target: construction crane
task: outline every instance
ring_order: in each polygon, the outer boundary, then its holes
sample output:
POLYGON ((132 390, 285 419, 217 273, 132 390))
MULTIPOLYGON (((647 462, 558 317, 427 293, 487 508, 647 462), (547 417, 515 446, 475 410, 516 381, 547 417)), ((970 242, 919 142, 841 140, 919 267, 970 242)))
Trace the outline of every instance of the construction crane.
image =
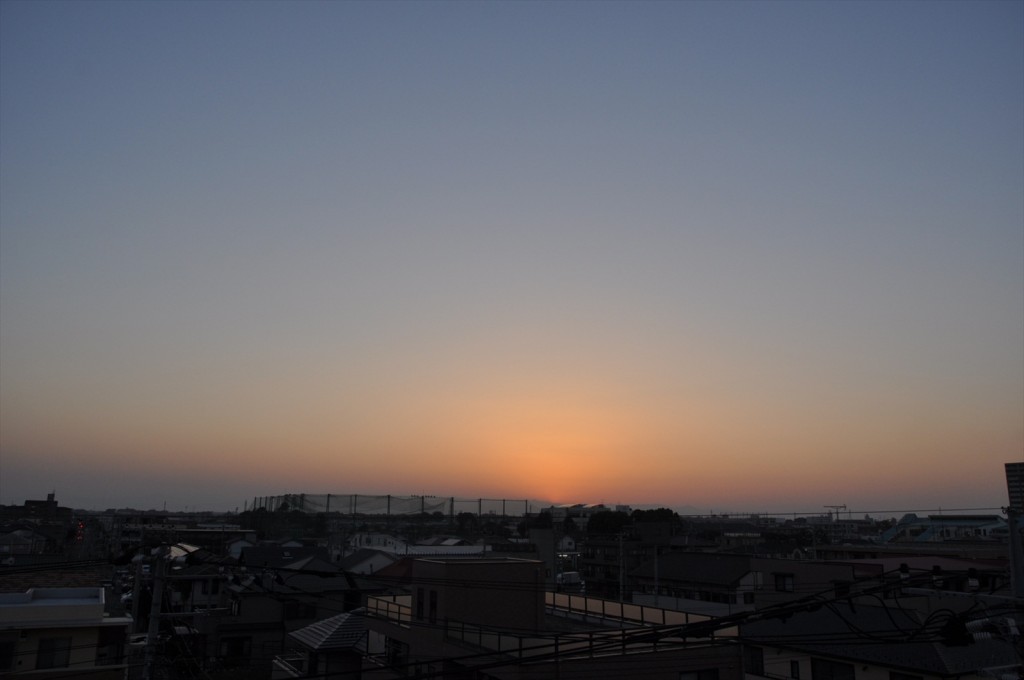
MULTIPOLYGON (((841 505, 828 505, 822 506, 831 509, 835 511, 835 521, 839 520, 840 516, 840 510, 847 510, 847 506, 845 504, 841 505)), ((831 511, 830 516, 831 518, 831 511)))

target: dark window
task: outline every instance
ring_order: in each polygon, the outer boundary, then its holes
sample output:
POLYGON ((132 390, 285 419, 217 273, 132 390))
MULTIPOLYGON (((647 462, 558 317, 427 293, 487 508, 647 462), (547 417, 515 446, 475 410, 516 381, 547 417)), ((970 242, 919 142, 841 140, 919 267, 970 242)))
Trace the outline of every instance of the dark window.
POLYGON ((424 602, 424 589, 418 587, 416 597, 416 620, 423 620, 424 602))
POLYGON ((685 671, 681 671, 679 674, 679 680, 718 680, 719 676, 718 669, 701 669, 703 670, 685 671))
POLYGON ((775 577, 775 590, 778 592, 794 592, 794 576, 790 573, 778 573, 774 575, 775 577))
POLYGON ((855 680, 854 665, 824 660, 825 659, 812 658, 811 662, 812 680, 855 680))
POLYGON ((102 665, 119 664, 124 662, 124 649, 123 644, 125 640, 124 630, 117 627, 105 626, 99 628, 98 643, 96 657, 96 663, 98 666, 102 665))
POLYGON ((17 640, 13 637, 8 639, 0 639, 0 671, 12 670, 13 666, 17 644, 17 640))
POLYGON ((744 649, 744 672, 750 674, 764 676, 764 653, 762 647, 746 646, 744 649))
POLYGON ((36 665, 36 669, 64 668, 69 665, 70 659, 71 637, 60 637, 58 638, 45 638, 40 640, 37 652, 36 665))
POLYGON ((247 663, 251 653, 251 637, 229 637, 222 638, 220 648, 222 663, 229 666, 238 666, 247 663))
POLYGON ((437 617, 437 591, 431 590, 429 594, 429 623, 436 623, 437 617))
POLYGON ((796 660, 791 660, 790 663, 790 677, 794 680, 799 680, 800 676, 800 663, 796 660))
POLYGON ((286 601, 283 605, 283 616, 284 620, 306 619, 311 619, 316 617, 316 608, 313 604, 297 601, 286 601))
POLYGON ((743 604, 754 604, 755 596, 753 592, 748 591, 743 593, 743 604))
POLYGON ((388 662, 394 665, 398 665, 406 663, 408 655, 408 644, 390 637, 385 639, 385 654, 388 662))

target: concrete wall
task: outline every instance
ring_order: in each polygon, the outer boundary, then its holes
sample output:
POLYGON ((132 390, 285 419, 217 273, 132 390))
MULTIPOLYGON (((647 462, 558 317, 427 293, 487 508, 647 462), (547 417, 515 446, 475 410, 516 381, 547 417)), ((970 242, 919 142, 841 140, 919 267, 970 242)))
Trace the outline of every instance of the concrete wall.
POLYGON ((422 611, 425 619, 430 619, 430 593, 435 591, 437 604, 435 620, 440 623, 450 619, 476 625, 535 630, 539 630, 543 624, 544 610, 544 564, 536 560, 495 559, 442 560, 420 559, 413 563, 413 614, 422 611), (418 602, 421 592, 425 602, 418 602))

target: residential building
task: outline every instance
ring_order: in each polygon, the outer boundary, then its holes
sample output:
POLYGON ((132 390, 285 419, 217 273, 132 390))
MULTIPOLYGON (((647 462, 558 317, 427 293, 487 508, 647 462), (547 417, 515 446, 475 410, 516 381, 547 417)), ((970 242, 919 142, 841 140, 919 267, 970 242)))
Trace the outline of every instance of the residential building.
POLYGON ((1012 462, 1005 464, 1005 473, 1008 493, 1009 507, 1019 511, 1024 511, 1024 462, 1012 462))
POLYGON ((125 680, 128 666, 124 658, 131 618, 105 616, 105 594, 103 588, 33 588, 21 593, 0 593, 0 674, 6 677, 67 678, 72 673, 84 675, 97 680, 125 680))
POLYGON ((591 536, 577 544, 579 549, 578 565, 580 574, 587 584, 588 593, 598 594, 610 599, 622 599, 631 589, 626 582, 626 576, 655 554, 656 547, 642 544, 639 539, 623 536, 591 536))
POLYGON ((1009 629, 999 630, 999 623, 989 623, 985 609, 969 615, 937 610, 921 612, 896 604, 882 606, 836 602, 829 606, 741 625, 746 680, 774 679, 807 680, 976 680, 995 677, 1018 677, 1021 667, 1014 645, 1013 634, 1009 629), (990 629, 987 635, 974 637, 967 629, 978 624, 990 629))
POLYGON ((367 628, 363 608, 348 613, 344 613, 319 621, 288 634, 290 651, 275 658, 271 680, 284 680, 288 678, 302 678, 310 680, 356 680, 361 677, 364 658, 367 653, 367 628))
POLYGON ((281 553, 302 549, 281 548, 277 556, 266 550, 255 553, 262 566, 247 566, 245 571, 234 571, 224 590, 224 604, 231 614, 210 620, 212 628, 206 631, 208 655, 223 665, 259 669, 284 650, 288 633, 326 618, 358 608, 361 603, 362 585, 319 554, 308 554, 291 561, 281 558, 281 553))
POLYGON ((691 624, 708 625, 708 617, 642 607, 576 594, 545 592, 544 564, 539 560, 499 559, 457 560, 420 558, 413 562, 409 594, 367 597, 368 660, 402 675, 425 674, 436 677, 494 679, 550 679, 572 677, 642 677, 648 680, 710 679, 739 680, 741 671, 738 643, 729 633, 717 640, 711 627, 689 637, 684 629, 691 624))
POLYGON ((630 599, 634 603, 705 614, 711 616, 727 616, 739 612, 756 610, 816 594, 848 590, 858 577, 855 568, 848 564, 762 558, 749 555, 694 552, 671 552, 659 555, 631 572, 629 581, 636 586, 630 599))
POLYGON ((882 533, 881 542, 935 543, 963 541, 984 542, 1006 542, 1009 532, 1006 520, 998 515, 969 515, 957 514, 929 515, 923 518, 911 513, 903 516, 893 527, 882 533))

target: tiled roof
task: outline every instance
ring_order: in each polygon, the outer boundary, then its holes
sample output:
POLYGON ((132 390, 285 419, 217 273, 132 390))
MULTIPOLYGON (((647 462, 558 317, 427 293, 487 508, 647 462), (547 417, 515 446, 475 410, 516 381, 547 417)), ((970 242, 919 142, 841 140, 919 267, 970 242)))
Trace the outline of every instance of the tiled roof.
POLYGON ((414 559, 413 557, 404 557, 395 562, 374 572, 371 578, 373 582, 382 587, 387 588, 392 588, 409 585, 412 580, 412 566, 414 559))
POLYGON ((262 545, 258 546, 247 547, 242 550, 242 561, 250 568, 258 568, 262 567, 273 568, 279 568, 313 555, 327 557, 326 552, 323 548, 313 547, 287 547, 275 545, 262 545))
MULTIPOLYGON (((692 583, 725 586, 733 586, 751 571, 751 556, 714 553, 669 553, 659 557, 660 578, 667 581, 672 580, 692 583)), ((652 578, 656 575, 653 560, 642 565, 633 572, 633 576, 652 578)))
POLYGON ((374 559, 378 559, 381 566, 388 565, 396 561, 398 558, 390 552, 372 548, 362 548, 343 559, 339 564, 340 568, 345 569, 351 569, 364 563, 374 559))
POLYGON ((50 566, 31 569, 0 569, 0 592, 7 593, 24 592, 31 588, 56 587, 99 587, 112 578, 113 566, 105 564, 93 564, 78 566, 68 566, 58 563, 50 566))
POLYGON ((352 649, 361 652, 365 651, 366 626, 364 614, 365 609, 358 609, 319 621, 290 633, 289 637, 308 649, 314 651, 341 650, 352 649))

